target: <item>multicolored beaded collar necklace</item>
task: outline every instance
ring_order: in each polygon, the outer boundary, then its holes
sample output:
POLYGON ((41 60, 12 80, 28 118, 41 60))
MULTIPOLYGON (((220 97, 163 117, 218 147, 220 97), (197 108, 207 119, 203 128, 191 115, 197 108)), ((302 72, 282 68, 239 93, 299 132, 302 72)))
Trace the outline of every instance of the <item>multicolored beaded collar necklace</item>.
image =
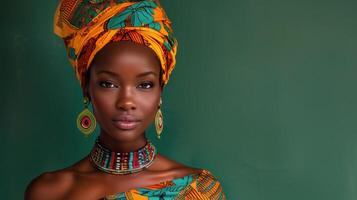
POLYGON ((152 164, 154 159, 157 152, 155 147, 148 139, 145 146, 136 151, 128 152, 120 153, 122 152, 115 152, 105 147, 100 144, 99 138, 97 138, 94 146, 90 154, 90 159, 95 166, 100 170, 112 174, 129 174, 141 171, 148 167, 152 164))

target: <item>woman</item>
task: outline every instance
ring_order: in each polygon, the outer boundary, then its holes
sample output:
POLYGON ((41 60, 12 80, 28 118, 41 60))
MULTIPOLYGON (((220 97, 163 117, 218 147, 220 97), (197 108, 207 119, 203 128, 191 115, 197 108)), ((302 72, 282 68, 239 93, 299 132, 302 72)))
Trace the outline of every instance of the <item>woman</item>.
POLYGON ((83 134, 90 135, 96 127, 97 122, 100 126, 100 134, 89 155, 73 165, 57 171, 45 173, 33 180, 28 187, 25 195, 26 199, 178 199, 225 199, 220 184, 208 170, 193 168, 183 165, 158 154, 156 148, 145 136, 145 131, 154 119, 158 138, 162 131, 161 94, 175 64, 177 42, 172 33, 169 20, 159 2, 151 0, 143 1, 105 0, 62 0, 58 7, 55 16, 55 33, 64 39, 70 61, 74 68, 81 85, 84 98, 84 109, 79 115, 77 121, 78 127, 83 134), (86 108, 90 101, 92 104, 94 115, 86 108))

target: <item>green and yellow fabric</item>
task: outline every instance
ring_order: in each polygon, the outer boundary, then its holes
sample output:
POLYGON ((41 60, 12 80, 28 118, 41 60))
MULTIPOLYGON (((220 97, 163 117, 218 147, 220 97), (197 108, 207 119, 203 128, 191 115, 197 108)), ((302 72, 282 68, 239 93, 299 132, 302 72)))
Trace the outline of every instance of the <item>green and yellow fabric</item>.
POLYGON ((202 170, 200 174, 190 175, 184 177, 175 179, 170 181, 164 182, 146 187, 134 189, 126 192, 110 195, 104 198, 110 200, 225 200, 226 198, 222 190, 222 188, 218 180, 207 170, 202 170))
POLYGON ((162 77, 163 83, 167 84, 170 75, 175 65, 176 61, 177 40, 173 36, 171 23, 162 7, 158 1, 150 0, 143 1, 123 0, 61 0, 56 10, 54 18, 54 32, 63 39, 67 50, 69 60, 74 68, 78 78, 83 88, 85 81, 85 74, 89 67, 96 53, 108 43, 114 41, 129 40, 150 47, 156 54, 160 61, 163 72, 162 77))

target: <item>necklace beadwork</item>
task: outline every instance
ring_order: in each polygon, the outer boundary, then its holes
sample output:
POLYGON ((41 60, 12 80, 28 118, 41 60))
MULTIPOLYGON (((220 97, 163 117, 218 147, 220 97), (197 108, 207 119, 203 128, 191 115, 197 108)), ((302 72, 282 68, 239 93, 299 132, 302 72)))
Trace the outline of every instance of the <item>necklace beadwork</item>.
POLYGON ((98 169, 107 173, 114 174, 129 174, 138 172, 148 167, 152 164, 154 159, 157 152, 155 147, 148 139, 145 146, 141 148, 136 151, 128 152, 114 152, 100 144, 99 138, 97 138, 94 146, 90 154, 90 160, 98 169))

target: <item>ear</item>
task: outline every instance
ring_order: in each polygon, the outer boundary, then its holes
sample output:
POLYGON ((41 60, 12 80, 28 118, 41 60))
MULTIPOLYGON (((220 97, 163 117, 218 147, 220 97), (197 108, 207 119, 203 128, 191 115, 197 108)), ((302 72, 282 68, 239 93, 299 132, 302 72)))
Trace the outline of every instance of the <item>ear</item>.
POLYGON ((159 99, 158 109, 160 109, 162 104, 162 98, 160 94, 160 101, 159 99))
POLYGON ((83 98, 84 96, 88 97, 89 101, 91 101, 91 98, 89 90, 90 81, 91 71, 94 65, 93 66, 94 61, 93 60, 89 67, 85 73, 83 80, 82 89, 83 98))
POLYGON ((160 92, 163 93, 164 88, 164 84, 161 84, 160 87, 160 92))
POLYGON ((89 92, 89 88, 88 84, 87 84, 83 86, 82 89, 82 93, 83 97, 88 97, 89 101, 91 100, 89 92))

